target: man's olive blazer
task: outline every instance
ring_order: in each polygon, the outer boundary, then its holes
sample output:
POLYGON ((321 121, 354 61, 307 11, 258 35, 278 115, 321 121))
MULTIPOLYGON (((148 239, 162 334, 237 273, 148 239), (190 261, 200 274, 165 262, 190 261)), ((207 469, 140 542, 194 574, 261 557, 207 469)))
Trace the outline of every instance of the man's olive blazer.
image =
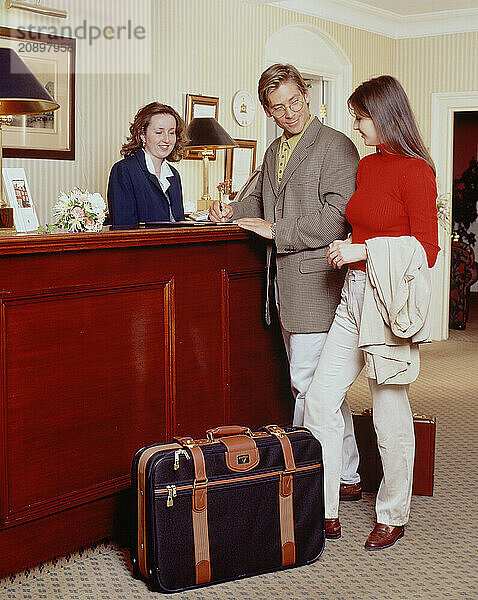
MULTIPOLYGON (((357 168, 359 157, 356 147, 347 136, 320 123, 315 117, 294 149, 286 166, 280 185, 277 178, 277 160, 280 138, 276 139, 265 152, 261 174, 253 191, 241 201, 233 203, 234 219, 249 216, 261 217, 270 222, 276 222, 276 262, 281 324, 288 332, 298 333, 326 332, 330 327, 339 300, 346 269, 336 270, 329 266, 325 257, 330 243, 337 239, 345 239, 348 229, 345 219, 345 207, 355 189, 357 168)), ((270 290, 271 259, 273 247, 272 242, 267 249, 268 290, 270 290)), ((269 321, 269 292, 266 307, 266 320, 269 321)))

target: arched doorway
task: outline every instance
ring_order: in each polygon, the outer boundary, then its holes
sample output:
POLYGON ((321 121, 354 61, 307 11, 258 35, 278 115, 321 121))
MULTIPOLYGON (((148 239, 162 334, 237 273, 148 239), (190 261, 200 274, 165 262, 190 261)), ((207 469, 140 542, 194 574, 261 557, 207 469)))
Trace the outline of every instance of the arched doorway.
POLYGON ((265 45, 265 67, 269 66, 274 63, 291 63, 307 78, 319 81, 324 80, 327 84, 328 124, 348 135, 350 134, 351 124, 350 116, 347 109, 346 100, 351 93, 352 77, 352 64, 343 50, 332 37, 325 32, 316 27, 305 25, 290 25, 280 29, 270 36, 265 45))

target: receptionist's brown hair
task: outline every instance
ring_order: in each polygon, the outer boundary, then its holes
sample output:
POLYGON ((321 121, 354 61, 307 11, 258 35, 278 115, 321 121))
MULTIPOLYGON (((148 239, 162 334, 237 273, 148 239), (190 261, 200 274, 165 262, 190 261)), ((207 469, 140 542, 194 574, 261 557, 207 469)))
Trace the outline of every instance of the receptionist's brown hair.
POLYGON ((122 147, 120 152, 123 157, 127 157, 133 154, 143 147, 141 135, 144 134, 153 116, 157 114, 168 114, 174 117, 176 124, 176 143, 172 152, 166 159, 170 162, 178 162, 184 157, 184 146, 187 142, 186 130, 186 126, 184 121, 176 111, 170 106, 156 102, 152 102, 139 110, 130 126, 130 135, 122 147))

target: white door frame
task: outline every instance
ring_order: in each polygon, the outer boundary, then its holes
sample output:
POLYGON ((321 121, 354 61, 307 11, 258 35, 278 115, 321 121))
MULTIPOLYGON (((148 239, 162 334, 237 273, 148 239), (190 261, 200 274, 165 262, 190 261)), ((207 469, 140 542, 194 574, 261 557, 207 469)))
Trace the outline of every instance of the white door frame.
MULTIPOLYGON (((431 116, 431 154, 436 164, 438 188, 439 194, 448 194, 451 200, 453 180, 453 118, 454 112, 463 111, 478 111, 478 90, 469 92, 441 93, 432 93, 431 116)), ((432 338, 437 340, 448 339, 451 250, 451 239, 439 227, 439 243, 442 250, 439 255, 436 266, 432 272, 432 338)))

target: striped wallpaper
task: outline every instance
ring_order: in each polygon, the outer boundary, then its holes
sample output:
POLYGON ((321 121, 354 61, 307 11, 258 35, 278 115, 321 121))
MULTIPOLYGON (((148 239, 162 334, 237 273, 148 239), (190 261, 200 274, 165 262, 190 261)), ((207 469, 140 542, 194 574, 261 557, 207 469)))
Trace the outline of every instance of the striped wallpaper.
MULTIPOLYGON (((133 5, 138 6, 137 18, 147 29, 147 41, 142 51, 132 56, 130 73, 120 73, 125 57, 103 51, 107 44, 89 47, 84 40, 78 40, 78 61, 81 72, 77 78, 76 161, 66 161, 6 159, 6 166, 25 166, 41 223, 51 221, 51 208, 60 190, 80 185, 105 194, 109 168, 116 161, 130 121, 139 107, 154 99, 171 104, 183 113, 186 93, 220 96, 219 121, 232 136, 258 140, 258 160, 263 152, 264 119, 260 107, 252 125, 242 129, 233 119, 230 107, 233 94, 239 89, 247 89, 255 94, 258 78, 264 67, 264 49, 267 38, 279 29, 291 24, 304 24, 324 31, 337 41, 351 61, 353 86, 371 76, 387 72, 398 76, 409 93, 426 139, 430 137, 430 93, 437 91, 477 89, 478 34, 461 34, 397 40, 308 16, 269 6, 260 6, 234 0, 155 0, 130 3, 114 0, 103 0, 102 11, 109 11, 112 23, 120 23, 129 18, 133 5)), ((201 194, 202 174, 200 161, 184 161, 177 166, 182 174, 187 208, 194 208, 196 198, 201 194)), ((85 19, 93 24, 100 17, 98 1, 86 0, 80 4, 72 0, 58 0, 54 3, 69 10, 68 22, 75 24, 85 19)), ((6 11, 1 3, 0 23, 13 28, 25 23, 25 15, 18 11, 6 11)), ((210 173, 211 189, 223 178, 224 151, 220 151, 210 173)), ((58 19, 29 15, 27 21, 39 25, 59 25, 58 19)), ((361 152, 366 152, 360 140, 354 138, 361 152)))
POLYGON ((396 40, 396 74, 408 92, 426 141, 429 145, 430 140, 431 118, 431 93, 467 91, 478 90, 478 32, 396 40))

